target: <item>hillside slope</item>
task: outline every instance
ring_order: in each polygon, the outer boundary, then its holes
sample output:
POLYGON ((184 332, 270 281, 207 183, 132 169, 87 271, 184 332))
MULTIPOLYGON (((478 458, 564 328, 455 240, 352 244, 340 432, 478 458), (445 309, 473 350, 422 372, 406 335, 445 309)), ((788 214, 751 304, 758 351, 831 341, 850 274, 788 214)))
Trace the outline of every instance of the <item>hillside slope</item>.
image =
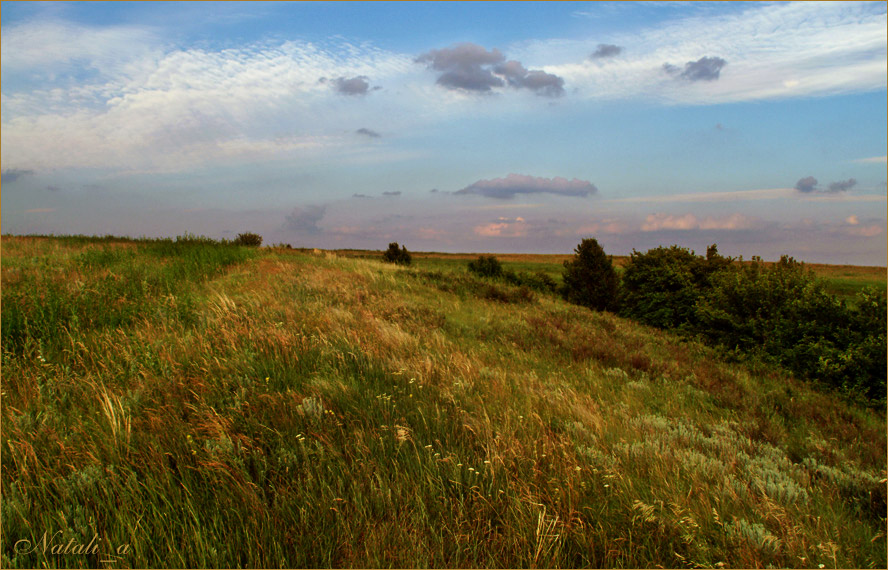
POLYGON ((744 567, 886 567, 886 417, 816 391, 774 370, 725 362, 712 350, 625 320, 459 273, 395 267, 371 260, 201 244, 3 237, 2 566, 98 566, 110 558, 117 566, 252 567, 583 567, 721 566, 744 567), (44 552, 43 533, 84 545, 99 536, 98 554, 44 552))

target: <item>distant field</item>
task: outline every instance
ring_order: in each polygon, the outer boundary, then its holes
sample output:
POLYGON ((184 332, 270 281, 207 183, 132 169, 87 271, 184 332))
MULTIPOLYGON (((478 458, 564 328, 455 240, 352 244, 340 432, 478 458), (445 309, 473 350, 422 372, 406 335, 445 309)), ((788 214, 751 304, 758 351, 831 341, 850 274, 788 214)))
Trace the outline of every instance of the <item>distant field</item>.
MULTIPOLYGON (((476 259, 480 255, 495 255, 502 263, 505 268, 517 271, 543 271, 560 283, 564 261, 572 259, 573 255, 563 254, 499 254, 465 253, 411 252, 415 265, 430 269, 451 269, 465 267, 469 261, 476 259)), ((888 288, 888 267, 842 265, 806 264, 809 269, 828 283, 828 291, 842 297, 850 297, 866 287, 888 288)), ((382 251, 356 250, 336 250, 337 254, 347 257, 374 259, 381 258, 382 251)), ((623 267, 629 260, 629 256, 613 256, 614 265, 618 268, 623 267)), ((774 262, 764 262, 768 266, 774 262)))

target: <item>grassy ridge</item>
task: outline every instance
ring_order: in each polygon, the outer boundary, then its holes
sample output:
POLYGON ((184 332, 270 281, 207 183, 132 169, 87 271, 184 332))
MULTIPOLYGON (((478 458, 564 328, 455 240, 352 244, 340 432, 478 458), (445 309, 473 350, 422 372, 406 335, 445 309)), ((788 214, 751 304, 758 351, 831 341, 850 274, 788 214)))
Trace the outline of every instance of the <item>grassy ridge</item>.
POLYGON ((424 566, 568 567, 601 566, 885 567, 885 417, 809 389, 773 370, 724 363, 714 351, 607 314, 598 314, 504 285, 488 285, 439 266, 405 269, 335 254, 208 248, 208 244, 96 243, 3 237, 2 566, 99 566, 103 556, 16 552, 15 541, 58 531, 85 544, 97 533, 109 545, 130 547, 114 565, 211 567, 424 566), (6 328, 7 310, 19 311, 18 321, 43 325, 6 328), (114 321, 104 315, 119 297, 125 299, 114 321), (51 313, 40 309, 47 302, 68 308, 51 313))

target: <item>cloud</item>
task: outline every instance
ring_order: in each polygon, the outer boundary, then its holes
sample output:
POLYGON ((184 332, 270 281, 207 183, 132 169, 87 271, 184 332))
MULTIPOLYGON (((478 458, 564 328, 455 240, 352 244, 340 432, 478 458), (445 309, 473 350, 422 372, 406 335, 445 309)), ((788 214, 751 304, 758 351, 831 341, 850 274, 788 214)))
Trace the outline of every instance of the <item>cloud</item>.
POLYGON ((727 12, 680 10, 684 15, 644 27, 611 33, 607 43, 632 46, 632 57, 618 57, 603 63, 586 57, 577 62, 576 55, 594 52, 596 44, 586 39, 540 41, 515 56, 529 60, 530 56, 550 63, 545 70, 564 78, 571 87, 571 99, 601 99, 610 100, 641 99, 655 102, 700 105, 883 91, 886 86, 886 16, 884 4, 857 2, 824 3, 823 2, 737 3, 738 9, 727 12), (698 62, 702 55, 724 59, 730 72, 713 81, 678 81, 686 62, 698 62), (676 74, 664 82, 663 62, 669 62, 676 74))
POLYGON ((334 87, 338 93, 346 95, 366 95, 371 87, 366 76, 355 76, 357 77, 350 78, 340 77, 333 80, 334 87))
POLYGON ((855 178, 851 178, 845 181, 831 182, 828 187, 828 191, 832 193, 844 192, 849 190, 855 186, 857 182, 855 178))
POLYGON ((474 227, 474 233, 480 236, 489 237, 523 237, 527 235, 527 227, 525 219, 521 217, 512 218, 500 217, 496 222, 479 225, 474 227))
POLYGON ((668 63, 663 64, 663 69, 671 75, 678 75, 679 78, 691 81, 713 81, 719 79, 721 69, 728 63, 724 59, 717 57, 710 57, 706 56, 696 61, 687 62, 683 69, 668 63))
POLYGON ((561 77, 539 70, 528 70, 519 62, 514 60, 506 61, 504 54, 495 48, 489 51, 482 46, 470 43, 461 43, 449 48, 431 50, 417 57, 414 62, 426 63, 428 68, 441 73, 435 83, 449 89, 486 93, 497 87, 509 86, 516 89, 524 88, 529 89, 539 95, 554 97, 561 96, 564 92, 564 81, 561 77))
POLYGON ((384 191, 382 194, 385 196, 399 196, 401 195, 401 191, 384 191))
POLYGON ((799 180, 796 184, 794 188, 800 192, 807 194, 818 193, 829 193, 836 194, 848 191, 856 185, 857 181, 853 178, 843 181, 831 182, 825 190, 819 188, 817 179, 812 176, 808 176, 799 180))
POLYGON ((863 164, 884 164, 888 163, 888 156, 879 156, 875 157, 872 157, 853 160, 852 162, 863 164))
POLYGON ((564 83, 563 79, 555 75, 536 70, 528 71, 519 61, 511 60, 493 67, 493 72, 505 78, 509 86, 517 88, 528 88, 539 94, 554 97, 562 96, 564 92, 564 83))
POLYGON ((701 219, 690 213, 680 216, 669 215, 661 213, 648 215, 641 227, 641 231, 646 232, 665 230, 734 230, 747 229, 753 226, 753 220, 740 214, 734 214, 720 218, 708 217, 701 219))
POLYGON ((792 197, 793 193, 792 189, 778 188, 774 189, 761 189, 719 192, 674 194, 655 196, 644 196, 606 200, 606 202, 616 203, 651 202, 663 203, 680 202, 714 202, 760 200, 772 200, 792 197))
POLYGON ((25 210, 25 213, 50 213, 55 211, 55 208, 34 208, 36 209, 31 209, 25 210))
POLYGON ((0 183, 12 183, 25 176, 33 175, 35 174, 34 170, 13 168, 4 170, 0 174, 0 183))
POLYGON ((597 193, 597 188, 590 182, 577 179, 569 180, 559 177, 549 179, 509 173, 506 177, 488 180, 480 180, 454 193, 457 194, 472 194, 499 199, 512 199, 517 194, 535 194, 546 193, 565 196, 585 197, 597 193))
POLYGON ((367 128, 361 128, 357 130, 356 129, 355 133, 367 136, 371 138, 379 138, 382 136, 377 132, 367 128))
POLYGON ((812 176, 808 176, 798 180, 794 187, 797 190, 804 193, 809 193, 815 191, 818 184, 817 179, 812 176))
POLYGON ((368 199, 372 199, 374 197, 365 194, 359 193, 355 193, 351 196, 354 198, 368 199))
POLYGON ((860 223, 858 217, 855 215, 850 215, 845 219, 846 223, 853 226, 853 225, 857 225, 860 223))
POLYGON ((614 57, 620 54, 623 48, 619 46, 611 44, 598 44, 597 48, 589 57, 593 59, 609 58, 614 57))
POLYGON ((326 212, 326 205, 309 205, 307 206, 294 208, 290 214, 286 216, 283 226, 285 230, 295 233, 312 234, 318 234, 322 231, 317 224, 324 216, 326 212))

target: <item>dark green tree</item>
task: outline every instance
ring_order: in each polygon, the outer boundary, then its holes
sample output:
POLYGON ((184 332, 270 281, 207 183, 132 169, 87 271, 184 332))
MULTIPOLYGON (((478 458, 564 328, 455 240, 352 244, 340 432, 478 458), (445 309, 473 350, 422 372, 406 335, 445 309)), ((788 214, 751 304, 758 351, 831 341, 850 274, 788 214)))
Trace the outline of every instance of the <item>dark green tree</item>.
POLYGON ((249 232, 238 234, 238 235, 234 242, 237 245, 242 245, 246 246, 257 247, 261 246, 263 239, 259 234, 249 232))
POLYGON ((574 259, 564 262, 563 280, 564 284, 562 292, 565 299, 569 302, 600 311, 616 309, 619 290, 619 280, 611 259, 594 238, 586 238, 576 247, 574 259))
POLYGON ((387 262, 402 265, 410 265, 412 261, 412 257, 405 246, 401 246, 396 242, 390 243, 388 249, 383 254, 383 260, 387 262))

